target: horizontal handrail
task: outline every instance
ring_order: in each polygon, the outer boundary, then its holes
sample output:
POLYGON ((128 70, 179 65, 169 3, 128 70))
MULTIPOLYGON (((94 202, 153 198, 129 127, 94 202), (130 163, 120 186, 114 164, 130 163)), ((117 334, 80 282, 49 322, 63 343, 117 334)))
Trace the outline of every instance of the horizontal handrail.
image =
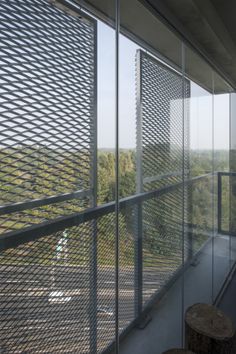
POLYGON ((224 176, 236 176, 236 172, 218 172, 219 175, 224 176))
MULTIPOLYGON (((115 211, 115 201, 94 207, 86 209, 80 212, 74 213, 68 216, 59 217, 55 219, 47 221, 18 230, 12 231, 5 233, 0 236, 0 250, 4 250, 16 247, 22 244, 44 237, 71 227, 80 225, 81 224, 111 213, 115 211)), ((194 177, 171 185, 165 186, 156 190, 145 192, 121 199, 119 202, 119 209, 121 210, 143 202, 154 197, 159 197, 176 189, 177 188, 194 183, 204 178, 215 175, 212 173, 208 173, 203 175, 194 177)))
POLYGON ((70 193, 66 193, 52 196, 38 199, 28 200, 21 202, 0 206, 0 215, 8 214, 38 207, 44 206, 74 199, 87 197, 92 195, 92 190, 78 190, 80 191, 75 191, 70 193))

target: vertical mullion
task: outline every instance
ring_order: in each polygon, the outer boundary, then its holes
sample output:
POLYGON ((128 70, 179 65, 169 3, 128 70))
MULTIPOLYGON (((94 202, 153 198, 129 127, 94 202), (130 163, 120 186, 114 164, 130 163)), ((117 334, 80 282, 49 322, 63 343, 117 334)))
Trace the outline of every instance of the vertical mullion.
MULTIPOLYGON (((182 267, 184 271, 185 248, 184 250, 185 238, 185 46, 183 42, 181 44, 182 78, 182 187, 183 185, 182 192, 182 267)), ((181 330, 182 337, 181 340, 183 348, 184 346, 184 305, 185 301, 184 294, 184 273, 183 271, 181 282, 181 317, 181 330)))
MULTIPOLYGON (((231 193, 232 193, 231 185, 231 181, 232 177, 231 178, 229 174, 229 205, 228 203, 229 209, 229 218, 228 222, 229 240, 229 247, 230 265, 230 269, 231 271, 232 261, 233 261, 232 256, 232 244, 231 225, 231 211, 232 197, 231 193)), ((231 158, 230 159, 231 153, 231 148, 232 140, 231 142, 232 137, 231 133, 232 125, 231 118, 232 120, 232 106, 231 108, 232 100, 232 95, 230 92, 229 97, 229 154, 228 158, 229 168, 229 173, 231 172, 231 168, 230 164, 231 158)))
POLYGON ((215 271, 214 273, 215 261, 214 257, 215 249, 215 222, 214 218, 215 206, 215 202, 214 198, 215 194, 214 178, 214 174, 215 162, 214 164, 215 153, 214 148, 215 150, 214 143, 214 128, 215 130, 214 121, 214 96, 215 92, 214 81, 214 72, 212 72, 212 166, 211 170, 212 174, 211 179, 211 189, 212 193, 211 204, 212 202, 211 209, 211 215, 212 241, 212 303, 214 303, 214 285, 215 271))
MULTIPOLYGON (((92 233, 91 247, 90 262, 90 270, 91 274, 90 279, 90 307, 89 311, 90 315, 90 353, 97 353, 97 220, 95 219, 91 221, 92 233)), ((97 24, 95 21, 94 26, 94 64, 93 68, 94 72, 94 81, 93 104, 93 114, 91 124, 92 135, 92 140, 90 152, 92 161, 91 166, 91 170, 90 176, 92 192, 90 203, 93 208, 97 206, 97 24)))
POLYGON ((119 52, 120 18, 120 0, 116 0, 115 23, 115 32, 116 30, 115 39, 115 90, 116 94, 115 101, 116 99, 115 108, 115 353, 119 354, 119 52))
POLYGON ((222 211, 221 207, 222 203, 222 176, 220 172, 217 173, 218 187, 218 233, 221 233, 222 229, 221 223, 222 219, 222 211))
MULTIPOLYGON (((137 165, 136 186, 137 193, 143 193, 143 185, 142 162, 142 69, 141 65, 142 59, 142 53, 139 49, 136 54, 136 71, 137 107, 137 159, 136 157, 137 165)), ((142 247, 143 225, 142 204, 141 202, 137 204, 136 214, 136 218, 135 223, 136 230, 135 237, 136 235, 135 246, 135 316, 137 317, 141 314, 142 308, 142 274, 143 270, 142 263, 142 247)))

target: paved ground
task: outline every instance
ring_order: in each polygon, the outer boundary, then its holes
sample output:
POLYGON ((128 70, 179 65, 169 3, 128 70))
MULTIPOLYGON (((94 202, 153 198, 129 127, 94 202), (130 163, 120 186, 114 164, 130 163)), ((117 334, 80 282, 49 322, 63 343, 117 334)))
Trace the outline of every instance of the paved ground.
MULTIPOLYGON (((89 353, 90 326, 90 317, 94 321, 96 314, 91 306, 93 293, 90 293, 89 273, 87 268, 62 266, 51 268, 44 266, 29 266, 3 266, 0 273, 0 312, 1 320, 0 325, 1 353, 57 353, 76 352, 76 348, 80 348, 79 353, 89 353)), ((98 313, 98 341, 100 345, 105 345, 112 335, 107 331, 114 326, 114 292, 114 275, 112 270, 104 269, 102 273, 102 285, 98 289, 98 301, 101 309, 106 305, 109 309, 108 314, 98 313)), ((132 297, 132 293, 123 300, 130 302, 132 297)), ((132 285, 127 282, 127 288, 132 285)))
MULTIPOLYGON (((94 338, 90 323, 90 318, 95 324, 96 313, 91 304, 93 303, 95 292, 91 279, 88 268, 84 267, 58 266, 53 267, 29 265, 31 266, 7 265, 0 267, 0 337, 1 353, 90 353, 90 338, 94 338), (56 301, 58 294, 61 301, 56 301), (94 290, 91 294, 90 289, 94 290)), ((111 267, 101 267, 98 271, 98 281, 97 298, 99 311, 97 315, 97 335, 98 349, 102 350, 114 339, 115 323, 114 311, 115 307, 115 272, 111 267)), ((130 267, 120 271, 120 328, 124 329, 134 317, 134 268, 130 267)), ((149 292, 154 292, 165 279, 165 271, 146 270, 147 288, 149 292)))
MULTIPOLYGON (((61 265, 48 266, 40 265, 17 265, 3 264, 4 260, 2 258, 0 268, 0 353, 17 353, 21 354, 36 353, 72 353, 87 354, 91 352, 90 348, 94 344, 89 341, 95 338, 95 327, 97 331, 98 352, 102 351, 115 338, 115 275, 114 268, 99 265, 97 275, 97 297, 98 313, 94 307, 96 290, 88 267, 61 265), (61 302, 55 301, 58 294, 61 302), (94 329, 90 324, 94 324, 94 329)), ((163 286, 180 264, 180 258, 176 254, 169 259, 158 257, 148 265, 144 265, 143 274, 143 282, 144 286, 143 293, 144 302, 148 300, 150 296, 163 286)), ((134 290, 135 286, 134 282, 135 276, 134 267, 120 267, 120 291, 119 295, 120 303, 120 319, 119 326, 122 331, 134 318, 135 297, 134 290)), ((209 269, 205 264, 204 269, 209 269)))
MULTIPOLYGON (((94 333, 90 323, 94 323, 97 328, 97 337, 98 351, 102 351, 114 338, 115 332, 115 277, 114 268, 105 266, 98 269, 97 287, 97 301, 99 310, 96 317, 96 311, 93 307, 95 291, 88 268, 84 267, 61 265, 51 267, 40 265, 8 265, 0 266, 0 353, 90 353, 90 338, 94 338, 94 333), (56 301, 58 298, 62 302, 56 301)), ((133 267, 120 269, 120 321, 119 325, 121 330, 127 326, 134 318, 134 280, 135 276, 133 267)), ((145 285, 144 298, 146 299, 160 287, 165 281, 167 272, 172 270, 167 268, 157 266, 157 267, 144 268, 144 275, 145 285)))
POLYGON ((236 297, 236 273, 234 273, 234 275, 219 305, 219 308, 222 310, 231 318, 234 323, 234 324, 236 328, 236 305, 235 301, 236 297))

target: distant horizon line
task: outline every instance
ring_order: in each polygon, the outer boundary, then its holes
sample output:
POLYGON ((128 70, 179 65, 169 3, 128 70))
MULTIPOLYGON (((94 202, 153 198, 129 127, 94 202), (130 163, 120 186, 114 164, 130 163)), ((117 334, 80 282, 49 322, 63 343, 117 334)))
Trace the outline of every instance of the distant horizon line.
MULTIPOLYGON (((228 151, 232 149, 227 148, 217 148, 213 149, 207 148, 191 148, 188 150, 201 151, 213 151, 211 150, 217 151, 215 150, 228 151)), ((119 147, 119 150, 136 150, 136 147, 119 147)), ((98 147, 98 150, 114 150, 117 148, 102 147, 98 147)))
MULTIPOLYGON (((91 147, 85 147, 75 146, 71 147, 63 146, 52 146, 45 144, 27 144, 9 145, 1 146, 1 143, 0 146, 0 151, 3 150, 13 149, 14 150, 22 148, 30 148, 28 149, 37 148, 42 149, 42 148, 50 150, 54 150, 73 151, 71 150, 77 151, 81 151, 86 150, 86 151, 90 150, 91 147)), ((225 151, 236 150, 236 149, 228 148, 213 148, 215 149, 209 148, 190 148, 189 151, 225 151)), ((114 147, 97 147, 97 150, 110 151, 114 151, 117 149, 114 147)), ((135 147, 119 147, 119 150, 133 150, 131 151, 138 149, 135 147)), ((176 147, 172 145, 172 148, 176 147)))

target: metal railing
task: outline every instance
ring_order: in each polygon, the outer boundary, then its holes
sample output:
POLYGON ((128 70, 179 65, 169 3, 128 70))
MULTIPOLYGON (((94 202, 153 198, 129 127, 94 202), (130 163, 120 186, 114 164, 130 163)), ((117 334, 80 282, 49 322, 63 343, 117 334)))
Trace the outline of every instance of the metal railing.
MULTIPOLYGON (((0 251, 0 312, 1 316, 0 335, 0 352, 7 353, 63 353, 67 352, 94 353, 109 350, 115 337, 115 250, 116 202, 97 205, 97 21, 80 11, 74 2, 38 0, 12 1, 3 0, 0 4, 0 16, 2 29, 1 46, 1 164, 0 251)), ((190 96, 190 82, 186 79, 183 86, 182 75, 166 67, 145 52, 137 51, 138 118, 137 165, 138 193, 119 200, 120 245, 119 322, 121 337, 142 318, 155 301, 163 295, 208 237, 202 232, 209 227, 205 199, 200 204, 201 223, 198 219, 199 211, 193 208, 195 195, 207 198, 203 190, 211 190, 210 185, 215 175, 211 173, 182 181, 183 175, 182 170, 189 174, 189 156, 183 161, 182 105, 172 105, 183 99, 190 96), (174 144, 170 144, 170 125, 176 126, 174 144), (150 120, 150 111, 155 112, 154 116, 159 118, 150 120), (170 107, 176 112, 170 117, 170 107), (195 233, 202 235, 196 241, 195 233)), ((222 229, 222 173, 218 173, 218 197, 219 230, 222 229)), ((188 125, 186 121, 184 125, 188 138, 188 125)))
MULTIPOLYGON (((115 212, 115 202, 110 202, 105 204, 97 206, 93 208, 89 208, 80 212, 67 216, 48 221, 15 231, 4 233, 0 238, 0 249, 5 250, 38 239, 38 238, 52 234, 70 227, 77 226, 81 224, 114 212, 115 212)), ((156 190, 140 193, 119 200, 119 209, 121 210, 144 202, 150 199, 159 197, 174 190, 179 187, 183 186, 183 182, 179 182, 156 190)), ((39 205, 49 205, 59 201, 64 200, 64 195, 56 196, 39 200, 35 200, 22 203, 18 203, 7 206, 0 207, 0 214, 9 214, 15 212, 31 209, 39 205)), ((184 181, 184 186, 191 185, 205 178, 213 175, 211 172, 203 175, 197 176, 184 181)), ((65 197, 65 200, 74 199, 77 193, 68 193, 65 197)), ((222 175, 232 175, 226 173, 218 172, 218 182, 222 175)), ((86 192, 78 192, 78 196, 83 196, 86 192)), ((221 188, 218 189, 219 196, 221 196, 221 188)), ((218 227, 219 232, 222 230, 218 227)), ((217 205, 221 205, 220 201, 217 205)))
MULTIPOLYGON (((115 201, 69 215, 18 230, 5 233, 0 238, 2 277, 2 296, 0 300, 1 311, 5 313, 1 336, 3 348, 9 348, 10 352, 16 350, 30 350, 35 342, 39 348, 47 346, 54 352, 65 350, 63 345, 68 345, 70 339, 73 350, 82 353, 110 350, 114 336, 114 289, 115 285, 114 270, 114 264, 112 256, 106 261, 101 257, 100 252, 114 252, 110 247, 103 249, 100 243, 102 238, 110 240, 104 242, 110 242, 114 235, 112 228, 114 224, 115 201), (44 326, 50 324, 50 316, 56 320, 51 329, 54 340, 50 339, 43 331, 44 326), (4 330, 10 326, 19 328, 9 337, 4 330), (63 242, 67 244, 68 248, 64 256, 60 248, 63 242), (24 333, 30 332, 22 343, 21 338, 21 326, 24 333), (94 220, 96 223, 97 233, 89 232, 90 228, 94 229, 94 220), (80 333, 73 336, 73 329, 77 331, 79 326, 80 333), (11 310, 11 315, 3 307, 7 305, 11 310), (30 314, 31 307, 35 309, 36 315, 30 314), (40 290, 34 284, 35 278, 38 282, 40 290), (101 232, 102 226, 106 230, 101 232), (15 297, 11 297, 14 291, 15 297), (81 316, 79 322, 77 316, 81 316)), ((179 189, 196 187, 202 181, 212 179, 214 175, 210 173, 154 190, 141 193, 120 200, 119 204, 120 216, 128 214, 132 221, 121 218, 121 238, 125 237, 130 246, 126 248, 128 255, 120 269, 121 281, 120 285, 121 297, 120 323, 121 337, 141 319, 156 299, 162 296, 183 269, 183 264, 178 260, 182 259, 181 249, 178 245, 174 256, 168 254, 160 257, 166 260, 160 272, 148 265, 144 265, 145 261, 142 256, 144 252, 149 252, 148 257, 151 257, 150 250, 145 249, 144 236, 138 238, 137 228, 142 220, 139 219, 138 207, 152 200, 161 200, 179 189), (156 280, 155 286, 149 281, 150 277, 156 280), (131 238, 124 236, 128 234, 132 234, 131 238), (127 231, 131 223, 132 230, 127 231), (172 262, 172 266, 168 267, 168 262, 172 262)), ((176 222, 176 230, 183 227, 183 231, 188 235, 186 252, 188 256, 186 260, 186 266, 194 252, 189 252, 189 247, 193 247, 192 235, 195 226, 176 222), (186 228, 192 229, 186 233, 186 228)), ((13 204, 0 211, 11 213, 35 207, 39 203, 43 206, 44 200, 13 204)), ((61 197, 45 198, 45 203, 53 205, 54 201, 61 197)), ((176 240, 175 246, 184 240, 176 240)), ((75 197, 73 193, 65 198, 75 197)))

